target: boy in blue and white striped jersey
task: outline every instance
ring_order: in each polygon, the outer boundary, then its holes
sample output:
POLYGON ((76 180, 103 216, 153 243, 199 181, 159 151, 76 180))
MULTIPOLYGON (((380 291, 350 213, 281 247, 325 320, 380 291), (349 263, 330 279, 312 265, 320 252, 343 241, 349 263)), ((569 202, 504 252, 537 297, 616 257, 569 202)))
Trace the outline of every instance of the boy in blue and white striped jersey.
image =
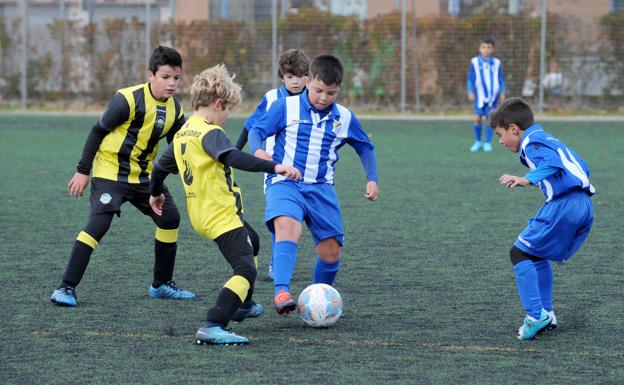
POLYGON ((358 153, 367 176, 365 197, 373 202, 378 196, 377 177, 377 164, 374 146, 353 112, 336 102, 343 80, 343 66, 335 56, 323 55, 315 58, 311 64, 305 91, 301 94, 276 100, 249 133, 250 151, 259 157, 295 167, 301 171, 303 178, 298 182, 289 181, 276 174, 269 174, 265 182, 266 203, 265 222, 276 238, 273 253, 275 295, 274 304, 279 314, 288 314, 297 307, 289 292, 296 259, 296 255, 304 220, 310 230, 318 256, 314 270, 313 282, 333 285, 340 263, 340 255, 344 237, 341 213, 336 192, 333 185, 335 165, 338 159, 338 150, 347 143, 358 153), (275 143, 272 155, 262 149, 262 141, 275 134, 275 143))
MULTIPOLYGON (((289 49, 282 53, 279 58, 278 75, 283 84, 278 88, 266 92, 253 114, 245 121, 240 135, 235 145, 237 149, 242 150, 247 142, 249 133, 254 124, 263 116, 275 100, 289 96, 298 95, 304 91, 310 64, 310 58, 303 50, 297 49, 289 49)), ((272 154, 275 137, 271 136, 266 139, 265 144, 265 152, 272 154)), ((268 276, 271 280, 274 278, 271 260, 268 270, 268 276)), ((274 235, 272 235, 272 247, 274 243, 274 235)))
POLYGON ((534 122, 532 111, 526 102, 519 98, 510 98, 492 113, 490 122, 499 138, 499 142, 514 153, 520 153, 520 162, 531 170, 524 177, 505 174, 500 177, 500 183, 509 188, 519 186, 536 185, 541 189, 546 199, 545 203, 533 217, 529 219, 527 226, 518 237, 510 251, 510 256, 514 269, 518 291, 523 306, 527 314, 523 323, 518 332, 518 338, 523 340, 532 339, 538 333, 547 328, 554 328, 557 324, 552 302, 553 276, 550 261, 565 262, 578 250, 591 230, 594 215, 591 197, 595 191, 589 180, 590 170, 586 163, 575 152, 534 122))
POLYGON ((487 122, 490 112, 497 107, 498 103, 502 103, 505 98, 505 85, 501 61, 497 58, 493 56, 495 48, 494 40, 490 38, 486 38, 481 41, 479 48, 480 55, 472 58, 470 62, 470 66, 467 79, 467 85, 468 99, 474 103, 475 122, 474 120, 473 130, 475 141, 469 151, 476 152, 482 148, 486 152, 492 152, 491 140, 492 138, 492 128, 487 122), (482 124, 486 123, 485 137, 482 142, 482 124))

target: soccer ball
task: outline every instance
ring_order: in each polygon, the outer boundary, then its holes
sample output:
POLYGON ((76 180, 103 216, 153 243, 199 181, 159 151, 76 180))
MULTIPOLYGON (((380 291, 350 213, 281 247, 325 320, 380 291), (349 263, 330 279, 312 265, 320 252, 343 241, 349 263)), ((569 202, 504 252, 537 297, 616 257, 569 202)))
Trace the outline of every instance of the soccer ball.
POLYGON ((343 305, 340 293, 330 285, 320 283, 310 285, 303 290, 299 296, 298 301, 298 311, 301 319, 307 324, 313 327, 328 327, 338 322, 341 317, 343 309, 343 305))

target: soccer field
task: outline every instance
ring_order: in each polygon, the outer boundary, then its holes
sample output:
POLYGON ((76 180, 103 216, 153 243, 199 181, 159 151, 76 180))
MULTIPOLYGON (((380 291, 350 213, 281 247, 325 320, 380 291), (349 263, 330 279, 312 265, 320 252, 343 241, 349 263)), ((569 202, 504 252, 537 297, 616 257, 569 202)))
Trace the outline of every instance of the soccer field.
MULTIPOLYGON (((364 199, 365 175, 352 148, 343 148, 337 168, 336 185, 341 203, 346 234, 342 266, 336 285, 344 300, 346 317, 329 329, 307 328, 297 316, 280 317, 272 310, 272 283, 265 279, 270 250, 269 235, 262 221, 264 204, 260 175, 236 171, 236 178, 243 191, 247 219, 261 235, 260 271, 254 299, 267 307, 265 316, 229 326, 252 340, 248 346, 195 346, 194 335, 230 272, 216 245, 194 233, 189 223, 178 175, 166 179, 182 215, 174 278, 180 286, 198 293, 197 301, 181 302, 148 299, 147 290, 152 278, 154 225, 128 203, 98 247, 78 291, 78 308, 53 307, 48 298, 58 284, 75 237, 86 223, 89 207, 88 197, 71 199, 65 191, 95 117, 0 115, 0 142, 2 229, 0 236, 0 281, 4 284, 0 322, 0 384, 540 384, 620 384, 624 381, 623 220, 623 122, 546 122, 542 125, 579 153, 592 168, 591 180, 596 188, 594 228, 583 247, 568 263, 554 266, 555 281, 554 298, 559 327, 531 341, 518 341, 515 334, 524 317, 508 255, 512 242, 544 200, 540 190, 533 188, 506 189, 497 182, 501 173, 525 174, 516 155, 495 144, 493 154, 467 152, 472 141, 470 121, 363 121, 378 149, 380 198, 376 203, 364 199)), ((310 283, 315 254, 306 230, 300 249, 292 290, 296 294, 310 283)), ((233 118, 228 125, 228 136, 234 141, 243 121, 233 118)))

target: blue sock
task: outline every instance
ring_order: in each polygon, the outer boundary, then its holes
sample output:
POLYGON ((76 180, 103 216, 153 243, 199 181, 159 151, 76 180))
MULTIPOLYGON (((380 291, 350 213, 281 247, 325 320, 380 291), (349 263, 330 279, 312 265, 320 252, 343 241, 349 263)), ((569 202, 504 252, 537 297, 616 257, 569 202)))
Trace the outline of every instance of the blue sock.
POLYGON ((536 319, 540 319, 542 306, 542 302, 539 289, 537 272, 533 262, 529 260, 524 260, 514 265, 514 268, 519 295, 523 306, 528 315, 536 319))
POLYGON ((480 124, 474 124, 473 129, 474 136, 476 141, 481 141, 482 129, 482 125, 480 124))
POLYGON ((339 269, 340 264, 340 260, 334 263, 329 263, 322 260, 318 257, 314 268, 313 279, 313 283, 324 283, 333 286, 335 279, 339 269))
POLYGON ((491 143, 492 139, 493 133, 492 127, 488 124, 486 124, 485 135, 485 142, 487 143, 491 143))
POLYGON ((552 311, 553 309, 552 299, 553 289, 554 280, 553 273, 550 262, 548 260, 544 260, 539 262, 535 262, 534 265, 537 273, 539 289, 541 299, 543 308, 548 311, 552 311))
POLYGON ((298 245, 292 241, 276 241, 274 245, 273 258, 274 283, 275 287, 275 296, 281 290, 289 291, 290 283, 292 279, 295 264, 298 245))

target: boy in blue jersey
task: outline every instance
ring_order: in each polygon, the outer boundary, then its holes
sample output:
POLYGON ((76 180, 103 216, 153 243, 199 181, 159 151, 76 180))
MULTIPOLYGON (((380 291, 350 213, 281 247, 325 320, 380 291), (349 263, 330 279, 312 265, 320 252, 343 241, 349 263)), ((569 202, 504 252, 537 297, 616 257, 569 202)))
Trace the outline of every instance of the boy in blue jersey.
POLYGON ((552 304, 553 276, 550 261, 563 262, 569 259, 578 250, 589 233, 593 222, 593 208, 591 198, 595 191, 589 180, 590 171, 586 163, 571 149, 547 132, 533 120, 533 114, 527 103, 519 98, 509 98, 491 116, 490 123, 499 138, 499 142, 511 151, 520 154, 520 162, 532 171, 523 176, 503 174, 499 182, 508 188, 519 186, 536 185, 543 191, 546 201, 534 217, 530 218, 527 226, 518 237, 510 251, 510 256, 514 269, 518 291, 523 306, 527 314, 523 324, 518 331, 518 338, 522 340, 532 339, 544 329, 556 327, 557 321, 552 304))
POLYGON ((498 103, 502 103, 505 98, 505 85, 501 61, 497 58, 493 56, 495 48, 494 40, 490 38, 486 38, 481 41, 479 48, 480 55, 472 58, 470 62, 470 66, 467 79, 467 91, 469 101, 474 102, 475 122, 474 120, 473 130, 475 141, 469 151, 476 152, 482 149, 486 152, 492 152, 491 140, 492 138, 492 128, 487 122, 490 112, 496 108, 498 103), (486 123, 485 137, 482 142, 482 123, 486 123))
POLYGON ((269 174, 265 182, 266 200, 265 221, 270 231, 275 234, 275 243, 273 251, 273 263, 275 292, 274 305, 278 314, 288 314, 297 307, 289 291, 296 260, 296 255, 304 221, 310 230, 318 256, 314 269, 313 282, 333 285, 339 267, 344 235, 340 208, 333 184, 335 163, 338 159, 338 150, 345 144, 351 145, 359 155, 367 177, 365 197, 373 202, 378 197, 377 176, 377 164, 374 146, 353 113, 343 106, 335 103, 343 81, 343 66, 335 56, 323 55, 315 58, 311 63, 305 91, 301 94, 276 100, 249 133, 250 151, 258 157, 293 166, 301 171, 302 179, 297 183, 276 174, 269 174), (275 134, 275 143, 272 154, 262 149, 262 141, 275 134))
MULTIPOLYGON (((289 49, 280 55, 279 60, 278 75, 283 84, 278 88, 266 92, 253 114, 248 118, 244 124, 240 135, 235 145, 237 149, 242 150, 248 139, 249 132, 253 126, 266 112, 275 100, 289 96, 298 95, 304 91, 311 58, 303 50, 297 49, 289 49)), ((272 136, 266 139, 265 149, 271 155, 274 143, 274 137, 272 136)), ((272 261, 269 266, 268 277, 273 280, 272 261)), ((272 245, 274 242, 274 237, 272 237, 272 245)))

